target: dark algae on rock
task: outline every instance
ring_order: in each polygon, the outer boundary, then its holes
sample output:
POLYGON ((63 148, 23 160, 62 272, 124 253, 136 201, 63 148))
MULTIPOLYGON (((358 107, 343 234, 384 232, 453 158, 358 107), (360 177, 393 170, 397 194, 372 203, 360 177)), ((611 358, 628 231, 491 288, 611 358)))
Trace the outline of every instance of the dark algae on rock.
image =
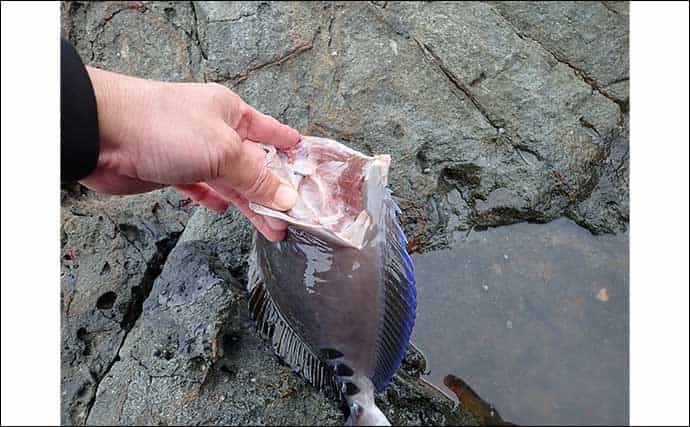
MULTIPOLYGON (((230 87, 252 105, 306 134, 336 139, 366 154, 389 153, 393 159, 389 180, 412 251, 423 252, 448 246, 471 231, 519 222, 547 222, 566 215, 594 234, 622 233, 628 228, 628 7, 626 2, 231 2, 112 2, 62 2, 62 32, 75 46, 87 64, 141 77, 174 81, 216 82, 230 87)), ((62 422, 66 424, 342 424, 343 409, 306 384, 273 356, 269 343, 260 338, 248 316, 245 289, 251 230, 247 221, 232 210, 221 216, 192 206, 170 190, 116 198, 91 193, 78 186, 64 186, 61 202, 62 422)), ((406 361, 389 389, 377 396, 377 403, 394 424, 473 424, 478 420, 411 371, 406 361)))

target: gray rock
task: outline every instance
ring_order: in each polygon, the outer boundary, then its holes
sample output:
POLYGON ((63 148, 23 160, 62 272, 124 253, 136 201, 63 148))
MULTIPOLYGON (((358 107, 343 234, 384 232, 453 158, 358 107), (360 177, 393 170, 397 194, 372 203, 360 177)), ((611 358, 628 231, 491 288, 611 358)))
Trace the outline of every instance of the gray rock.
POLYGON ((181 201, 173 191, 158 191, 147 194, 114 199, 83 192, 79 185, 62 191, 61 265, 61 302, 63 347, 61 353, 62 393, 62 423, 67 424, 83 424, 92 404, 97 385, 110 368, 124 339, 141 312, 143 303, 166 257, 184 228, 189 212, 179 205, 181 201))
POLYGON ((395 15, 430 63, 442 71, 451 87, 462 97, 468 98, 494 130, 494 135, 481 137, 464 147, 438 140, 423 156, 429 163, 441 165, 439 172, 442 179, 451 178, 453 186, 462 193, 472 209, 473 222, 479 225, 498 225, 521 220, 546 221, 558 216, 573 202, 555 177, 562 177, 567 183, 567 193, 579 194, 585 191, 604 155, 605 149, 593 133, 608 135, 617 130, 621 112, 616 104, 592 89, 579 75, 538 44, 523 38, 490 5, 478 3, 434 3, 423 6, 417 4, 395 3, 383 10, 384 14, 395 15), (493 191, 501 192, 500 203, 493 191))
POLYGON ((561 61, 581 73, 593 87, 622 104, 627 104, 628 98, 629 62, 629 6, 627 2, 512 2, 491 2, 497 11, 515 26, 517 31, 523 36, 536 41, 561 61))
POLYGON ((63 6, 63 33, 74 45, 86 64, 96 67, 149 79, 155 79, 173 81, 200 81, 202 52, 199 46, 195 23, 196 18, 194 9, 190 3, 169 2, 133 2, 70 2, 63 6))
POLYGON ((629 1, 602 1, 601 4, 612 12, 620 15, 626 18, 629 18, 629 1))
POLYGON ((318 27, 312 8, 296 3, 279 2, 275 3, 266 2, 248 3, 235 2, 228 4, 212 2, 194 2, 197 13, 201 46, 207 56, 205 63, 206 79, 213 81, 239 79, 263 68, 279 63, 305 49, 310 49, 318 27))
POLYGON ((180 237, 180 242, 199 240, 221 245, 227 248, 238 248, 242 254, 247 254, 250 248, 253 229, 248 219, 231 206, 226 213, 222 215, 206 209, 199 209, 190 219, 183 233, 180 237))
POLYGON ((185 423, 177 418, 179 408, 197 398, 211 366, 218 360, 225 319, 229 317, 239 285, 207 245, 197 242, 188 242, 177 246, 172 252, 143 307, 143 313, 136 326, 127 337, 112 368, 100 384, 94 405, 87 422, 91 424, 158 424, 185 423))

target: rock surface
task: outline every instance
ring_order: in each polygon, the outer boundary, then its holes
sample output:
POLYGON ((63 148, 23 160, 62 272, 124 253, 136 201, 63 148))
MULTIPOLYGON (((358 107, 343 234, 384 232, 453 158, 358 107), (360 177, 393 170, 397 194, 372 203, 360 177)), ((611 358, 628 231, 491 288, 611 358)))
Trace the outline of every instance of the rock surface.
POLYGON ((62 190, 61 271, 61 302, 63 346, 61 354, 62 394, 62 424, 83 424, 93 403, 99 383, 112 366, 127 335, 142 312, 142 306, 164 261, 183 230, 190 212, 174 191, 169 190, 115 199, 85 192, 77 185, 62 190))
MULTIPOLYGON (((308 134, 335 138, 367 153, 392 154, 391 186, 402 207, 411 250, 424 251, 448 245, 461 231, 525 221, 544 222, 566 215, 593 233, 623 232, 628 225, 628 7, 626 2, 578 3, 557 2, 407 3, 382 2, 334 3, 107 2, 101 3, 64 2, 62 30, 88 64, 142 77, 174 81, 214 81, 231 87, 255 107, 308 134)), ((265 342, 256 336, 246 317, 243 287, 250 228, 235 212, 218 216, 200 208, 187 223, 191 208, 170 189, 122 199, 95 195, 76 187, 65 188, 62 204, 62 331, 62 422, 68 424, 99 423, 308 423, 339 424, 344 420, 339 407, 309 388, 276 361, 265 342)), ((450 413, 450 404, 404 371, 381 397, 382 409, 398 424, 471 422, 464 412, 450 413)))

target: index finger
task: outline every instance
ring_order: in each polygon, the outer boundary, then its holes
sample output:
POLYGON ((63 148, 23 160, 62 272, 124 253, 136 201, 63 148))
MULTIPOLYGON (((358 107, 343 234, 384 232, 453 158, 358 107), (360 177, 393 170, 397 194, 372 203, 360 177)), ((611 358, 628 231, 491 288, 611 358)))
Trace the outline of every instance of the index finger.
POLYGON ((300 141, 301 137, 300 133, 296 130, 280 122, 274 118, 255 110, 250 106, 246 104, 240 120, 236 127, 236 131, 242 140, 246 139, 250 139, 254 141, 272 145, 278 148, 283 149, 289 148, 295 145, 300 141))

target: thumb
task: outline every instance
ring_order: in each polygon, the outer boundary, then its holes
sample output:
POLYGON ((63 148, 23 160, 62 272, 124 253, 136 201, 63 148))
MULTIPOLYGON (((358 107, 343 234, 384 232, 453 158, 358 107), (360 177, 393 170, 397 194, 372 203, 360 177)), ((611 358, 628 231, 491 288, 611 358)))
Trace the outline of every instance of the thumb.
POLYGON ((291 209, 296 203, 298 194, 291 184, 281 179, 264 165, 265 151, 257 144, 249 140, 244 140, 228 161, 220 177, 209 182, 214 189, 223 195, 238 193, 248 200, 276 210, 285 211, 291 209))

